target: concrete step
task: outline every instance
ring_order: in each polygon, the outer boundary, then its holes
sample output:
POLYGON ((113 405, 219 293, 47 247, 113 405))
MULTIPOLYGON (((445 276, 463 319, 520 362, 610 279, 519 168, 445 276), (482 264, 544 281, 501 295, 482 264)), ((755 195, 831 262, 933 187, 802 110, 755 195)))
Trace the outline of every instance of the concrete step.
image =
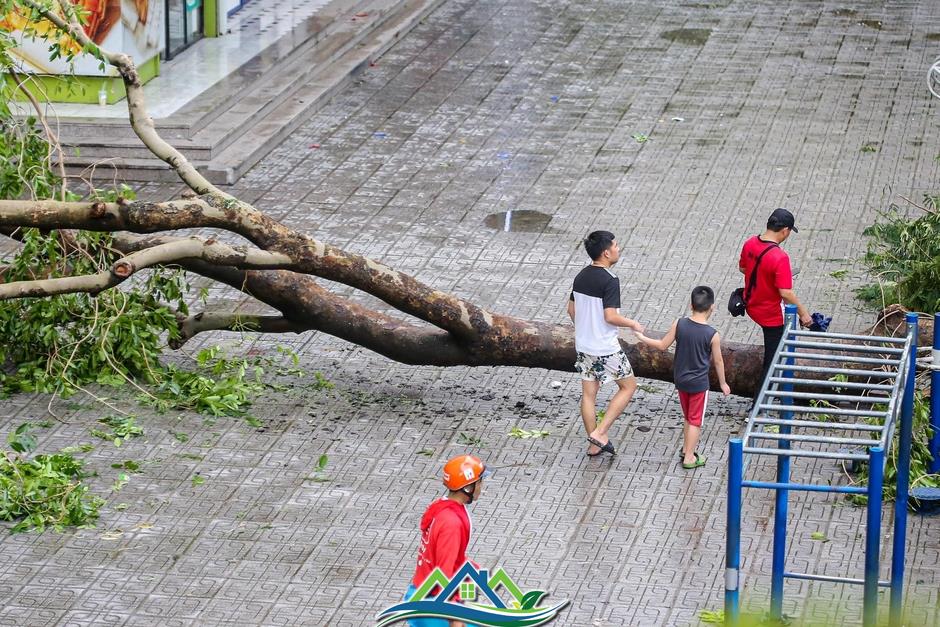
MULTIPOLYGON (((270 77, 280 75, 283 68, 298 65, 305 58, 316 54, 318 50, 334 48, 340 43, 352 38, 362 38, 377 25, 365 20, 353 18, 358 14, 371 12, 373 8, 384 9, 389 0, 334 0, 315 15, 305 21, 245 65, 196 99, 183 107, 166 120, 168 126, 189 123, 190 137, 203 129, 219 116, 267 85, 270 77)), ((402 0, 392 0, 391 6, 399 5, 402 0)))
MULTIPOLYGON (((168 116, 153 120, 164 139, 184 139, 189 138, 262 84, 261 78, 293 59, 311 54, 319 46, 327 42, 336 31, 348 30, 356 14, 367 12, 377 0, 334 0, 315 15, 303 21, 263 51, 224 78, 209 86, 196 98, 168 116)), ((62 139, 70 143, 80 142, 91 145, 105 133, 111 142, 117 141, 133 144, 137 138, 125 117, 121 118, 63 118, 62 139)), ((357 21, 363 37, 373 25, 366 21, 357 21)), ((170 63, 185 62, 185 58, 179 58, 170 63)))
MULTIPOLYGON (((63 145, 74 154, 74 150, 78 149, 78 155, 70 157, 67 162, 67 166, 72 167, 82 165, 90 165, 98 161, 107 160, 110 164, 116 158, 127 160, 137 160, 156 159, 150 151, 136 136, 127 139, 110 137, 100 140, 91 138, 81 141, 63 145)), ((190 161, 209 161, 212 157, 213 146, 187 139, 176 139, 163 137, 184 154, 190 161)))
MULTIPOLYGON (((363 4, 357 5, 357 12, 368 12, 373 24, 368 28, 335 28, 330 37, 314 46, 304 46, 264 75, 266 80, 223 111, 217 112, 205 126, 188 138, 167 138, 215 184, 232 184, 319 109, 363 67, 382 54, 438 5, 443 0, 368 0, 369 11, 365 11, 363 4)), ((73 173, 83 170, 104 158, 126 180, 177 180, 176 174, 162 162, 153 157, 135 135, 132 140, 110 137, 106 140, 80 145, 80 156, 70 158, 66 168, 73 173)))
POLYGON ((242 134, 223 151, 214 155, 209 163, 198 166, 213 183, 233 184, 261 159, 283 141, 298 127, 329 101, 360 70, 386 51, 438 5, 442 0, 411 1, 384 21, 382 27, 372 31, 368 37, 346 51, 343 55, 310 76, 285 100, 261 117, 254 119, 249 133, 242 134))
POLYGON ((363 7, 373 22, 369 28, 354 27, 340 28, 313 47, 305 46, 288 60, 260 78, 253 89, 245 94, 203 128, 193 135, 193 141, 213 145, 213 157, 235 140, 243 137, 254 125, 287 100, 292 99, 295 92, 342 57, 347 51, 363 42, 374 32, 383 28, 388 19, 393 18, 401 9, 401 0, 373 0, 363 7))
MULTIPOLYGON (((301 34, 289 36, 295 44, 303 34, 310 35, 297 47, 286 53, 287 44, 277 44, 275 53, 267 50, 243 68, 167 119, 154 120, 160 133, 193 162, 207 163, 233 142, 251 131, 252 127, 285 102, 306 83, 330 68, 344 53, 363 44, 374 32, 383 30, 401 13, 409 14, 409 3, 401 0, 363 0, 354 4, 347 2, 341 5, 347 10, 341 15, 317 15, 321 29, 315 31, 310 23, 301 34), (332 20, 323 26, 325 18, 332 20)), ((62 143, 73 150, 68 165, 73 170, 80 170, 99 162, 138 164, 142 160, 155 159, 126 122, 115 124, 116 120, 108 120, 109 124, 82 122, 67 124, 62 143)), ((140 174, 149 180, 152 175, 149 168, 140 174)), ((129 170, 123 173, 127 179, 134 176, 129 170)))

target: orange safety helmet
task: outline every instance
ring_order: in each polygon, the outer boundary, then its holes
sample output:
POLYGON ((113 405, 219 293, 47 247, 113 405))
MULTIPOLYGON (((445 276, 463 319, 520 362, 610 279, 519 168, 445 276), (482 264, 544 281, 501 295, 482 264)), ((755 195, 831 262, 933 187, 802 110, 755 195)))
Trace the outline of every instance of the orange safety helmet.
POLYGON ((457 491, 478 481, 488 474, 482 461, 478 458, 471 455, 460 455, 449 460, 445 465, 443 471, 443 483, 450 491, 457 491))

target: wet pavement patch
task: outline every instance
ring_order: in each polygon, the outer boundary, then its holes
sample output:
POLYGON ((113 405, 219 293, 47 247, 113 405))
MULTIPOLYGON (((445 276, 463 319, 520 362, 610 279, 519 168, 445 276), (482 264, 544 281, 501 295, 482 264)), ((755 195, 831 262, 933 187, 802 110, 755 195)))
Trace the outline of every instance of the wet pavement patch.
POLYGON ((876 30, 882 30, 882 22, 879 20, 872 20, 863 20, 859 21, 859 24, 866 27, 876 30))
POLYGON ((517 210, 490 214, 484 218, 484 225, 488 228, 502 231, 525 232, 540 232, 546 229, 552 218, 550 215, 532 210, 517 210))
POLYGON ((929 41, 940 41, 940 33, 928 33, 926 36, 926 40, 929 41))
POLYGON ((848 8, 840 8, 832 11, 832 14, 838 17, 853 17, 857 14, 856 10, 848 8))
POLYGON ((681 29, 666 31, 661 33, 660 37, 678 43, 689 45, 696 45, 700 46, 706 43, 711 33, 711 29, 700 29, 690 28, 688 29, 681 29))
POLYGON ((730 4, 732 0, 720 0, 722 1, 717 1, 702 3, 687 3, 680 5, 685 8, 700 9, 708 9, 727 8, 730 4))

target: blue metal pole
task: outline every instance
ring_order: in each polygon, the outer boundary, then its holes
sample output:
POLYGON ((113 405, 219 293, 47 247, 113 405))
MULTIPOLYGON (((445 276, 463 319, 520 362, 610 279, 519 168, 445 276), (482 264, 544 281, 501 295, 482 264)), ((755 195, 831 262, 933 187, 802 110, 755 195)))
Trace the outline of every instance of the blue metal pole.
POLYGON ((940 473, 940 313, 934 313, 934 327, 932 361, 930 415, 930 422, 932 434, 929 441, 929 448, 932 458, 928 467, 928 473, 940 473))
MULTIPOLYGON (((788 489, 777 489, 775 497, 773 554, 772 560, 771 597, 770 615, 773 619, 783 620, 783 599, 786 559, 786 532, 788 508, 788 489)), ((777 457, 777 484, 786 484, 790 482, 790 457, 782 455, 777 457)), ((785 310, 785 328, 782 341, 786 340, 791 329, 796 329, 797 323, 797 306, 787 304, 785 310)), ((790 445, 789 441, 778 441, 778 448, 789 449, 790 445)), ((793 371, 784 370, 780 376, 784 378, 793 378, 793 371)), ((791 412, 783 412, 781 417, 785 420, 793 419, 791 412)), ((793 385, 788 383, 781 386, 784 391, 793 391, 793 385)), ((780 433, 790 433, 790 426, 780 426, 780 433)), ((793 365, 793 358, 789 357, 784 360, 787 365, 793 365)), ((792 404, 792 398, 785 398, 781 401, 785 404, 792 404)), ((792 352, 792 348, 787 348, 785 352, 792 352)))
POLYGON ((897 491, 895 505, 895 514, 891 572, 891 595, 889 624, 893 627, 900 626, 903 597, 904 567, 906 544, 906 529, 910 471, 910 461, 912 442, 912 430, 918 337, 918 314, 908 312, 906 319, 910 341, 910 351, 907 376, 901 414, 897 455, 897 491))
POLYGON ((878 588, 882 505, 882 496, 885 450, 880 447, 872 447, 869 453, 869 475, 866 532, 863 615, 863 627, 874 627, 877 623, 878 588))
POLYGON ((729 627, 735 627, 739 624, 740 614, 740 592, 739 588, 740 578, 741 515, 742 499, 743 457, 743 441, 739 438, 729 440, 729 467, 726 552, 725 595, 724 603, 725 625, 729 627))

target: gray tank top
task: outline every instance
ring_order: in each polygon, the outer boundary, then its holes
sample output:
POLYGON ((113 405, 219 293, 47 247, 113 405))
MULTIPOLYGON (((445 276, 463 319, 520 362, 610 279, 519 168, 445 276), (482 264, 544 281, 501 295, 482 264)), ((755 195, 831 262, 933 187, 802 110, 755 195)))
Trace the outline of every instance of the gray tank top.
POLYGON ((709 325, 696 322, 688 318, 682 318, 677 321, 676 338, 676 346, 674 362, 674 380, 676 388, 680 391, 694 393, 709 390, 709 375, 711 352, 711 342, 716 330, 709 325))

